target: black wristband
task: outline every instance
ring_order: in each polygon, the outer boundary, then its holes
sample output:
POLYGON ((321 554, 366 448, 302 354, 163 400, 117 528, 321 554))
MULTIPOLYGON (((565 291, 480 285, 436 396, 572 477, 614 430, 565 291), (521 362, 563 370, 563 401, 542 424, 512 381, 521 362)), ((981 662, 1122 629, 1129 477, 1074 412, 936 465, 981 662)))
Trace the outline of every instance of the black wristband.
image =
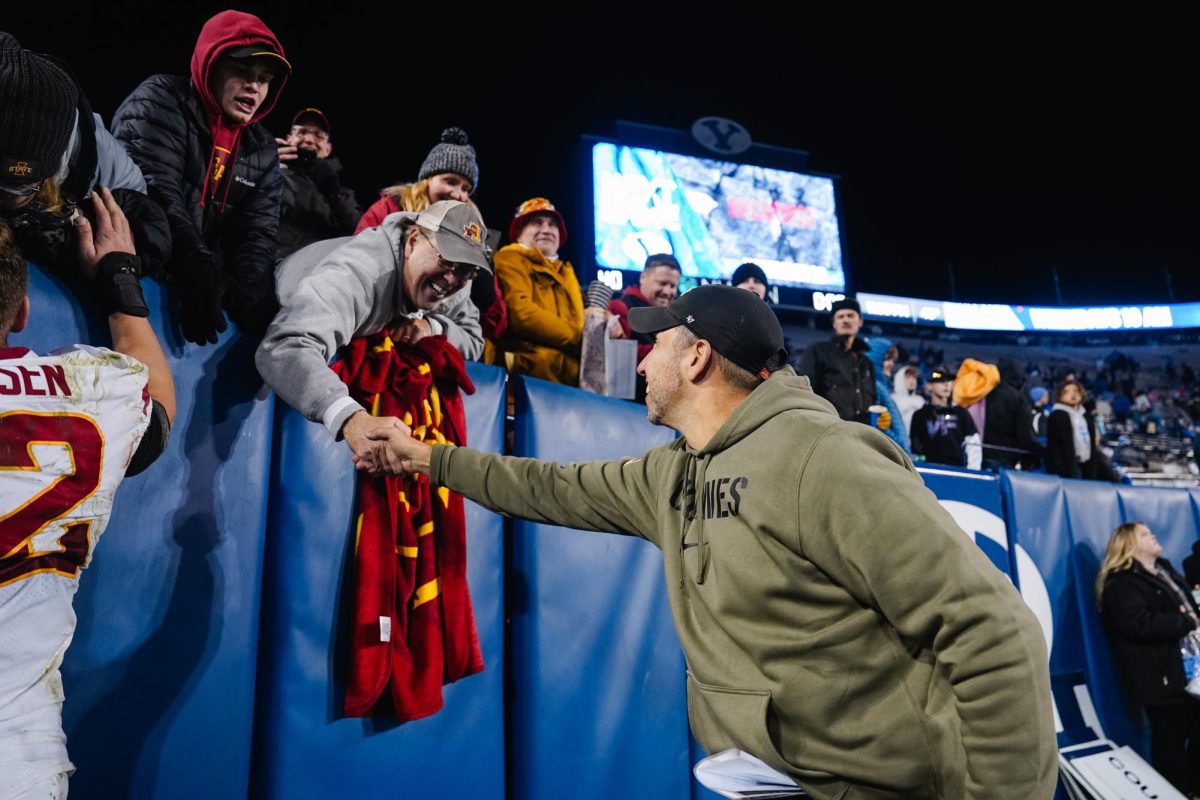
POLYGON ((145 318, 150 315, 145 303, 140 283, 140 261, 136 255, 120 252, 112 252, 103 257, 98 266, 95 286, 108 314, 119 313, 145 318))

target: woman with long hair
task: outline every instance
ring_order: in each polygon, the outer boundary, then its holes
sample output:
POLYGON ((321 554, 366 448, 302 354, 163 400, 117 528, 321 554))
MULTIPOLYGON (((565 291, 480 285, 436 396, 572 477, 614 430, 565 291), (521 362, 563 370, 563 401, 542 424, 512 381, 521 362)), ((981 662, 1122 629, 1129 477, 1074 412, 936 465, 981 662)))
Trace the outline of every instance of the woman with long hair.
POLYGON ((1181 638, 1200 625, 1200 610, 1182 578, 1161 555, 1163 549, 1150 529, 1143 522, 1129 522, 1118 527, 1112 534, 1095 585, 1096 598, 1116 665, 1130 700, 1144 709, 1150 727, 1152 764, 1159 773, 1185 794, 1200 798, 1200 700, 1188 694, 1179 646, 1181 638))
MULTIPOLYGON (((471 197, 478 182, 479 172, 474 148, 470 145, 467 134, 461 128, 451 127, 442 132, 439 143, 432 148, 422 164, 416 182, 393 185, 382 189, 380 199, 370 206, 359 221, 355 233, 380 224, 386 216, 400 211, 419 212, 442 200, 455 200, 473 205, 471 197)), ((501 295, 498 280, 494 275, 490 281, 481 275, 471 286, 471 300, 480 311, 480 322, 484 336, 493 341, 505 331, 508 322, 507 308, 501 295)), ((489 259, 492 245, 488 243, 489 259)))
POLYGON ((1068 379, 1060 383, 1055 392, 1053 410, 1048 418, 1045 460, 1047 473, 1067 478, 1093 478, 1090 467, 1093 457, 1095 435, 1084 406, 1087 394, 1083 386, 1076 380, 1068 379))

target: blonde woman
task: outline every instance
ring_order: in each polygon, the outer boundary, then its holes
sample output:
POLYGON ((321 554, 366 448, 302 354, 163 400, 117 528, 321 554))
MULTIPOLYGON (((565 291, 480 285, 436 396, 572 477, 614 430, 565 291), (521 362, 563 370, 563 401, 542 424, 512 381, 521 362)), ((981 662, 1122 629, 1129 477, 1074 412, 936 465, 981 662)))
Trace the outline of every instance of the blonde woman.
MULTIPOLYGON (((389 215, 398 211, 419 212, 442 200, 455 200, 473 205, 471 197, 478 182, 479 172, 474 148, 470 145, 467 134, 461 128, 451 127, 442 132, 439 143, 432 148, 422 164, 416 182, 390 186, 382 190, 380 199, 370 206, 359 221, 355 233, 377 226, 389 215)), ((508 326, 507 308, 501 295, 497 278, 481 276, 471 286, 471 300, 480 312, 480 322, 484 336, 491 341, 497 339, 508 326)))
POLYGON ((1151 733, 1151 760, 1155 769, 1187 796, 1200 797, 1200 701, 1183 691, 1186 683, 1179 648, 1180 639, 1200 624, 1200 612, 1182 577, 1161 557, 1162 547, 1146 524, 1132 521, 1117 528, 1110 539, 1096 583, 1096 597, 1117 668, 1130 699, 1144 708, 1151 733))

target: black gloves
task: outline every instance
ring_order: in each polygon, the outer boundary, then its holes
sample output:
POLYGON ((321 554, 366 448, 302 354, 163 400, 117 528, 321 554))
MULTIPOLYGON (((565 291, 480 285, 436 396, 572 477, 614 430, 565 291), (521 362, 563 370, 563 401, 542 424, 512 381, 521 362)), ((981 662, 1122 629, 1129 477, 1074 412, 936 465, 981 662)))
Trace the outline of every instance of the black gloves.
POLYGON ((307 168, 307 173, 320 193, 327 198, 333 198, 342 192, 337 169, 326 159, 316 159, 307 168))
POLYGON ((211 255, 197 252, 182 263, 176 276, 181 306, 181 320, 184 338, 199 345, 214 344, 218 341, 218 334, 226 330, 227 325, 221 305, 222 278, 211 255))
POLYGON ((228 288, 224 297, 224 305, 231 321, 235 323, 240 331, 249 336, 261 338, 279 309, 273 290, 247 290, 233 281, 228 288))
POLYGON ((160 280, 171 253, 172 237, 169 222, 161 205, 145 194, 126 188, 111 189, 112 194, 126 216, 134 239, 143 274, 160 280))

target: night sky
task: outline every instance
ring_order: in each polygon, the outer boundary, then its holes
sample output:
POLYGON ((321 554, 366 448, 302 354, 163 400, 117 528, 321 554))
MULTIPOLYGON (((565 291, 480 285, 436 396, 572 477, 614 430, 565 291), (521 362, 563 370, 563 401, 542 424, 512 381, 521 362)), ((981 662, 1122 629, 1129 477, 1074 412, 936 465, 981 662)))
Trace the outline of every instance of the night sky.
MULTIPOLYGON (((759 143, 807 150, 812 170, 841 176, 846 259, 856 290, 944 299, 954 296, 960 300, 1056 303, 1053 268, 1057 268, 1062 304, 1168 301, 1168 272, 1175 302, 1200 300, 1200 200, 1195 115, 1197 60, 1183 15, 1154 17, 1146 10, 1032 11, 992 17, 880 15, 864 6, 840 19, 820 18, 809 9, 765 12, 765 5, 727 4, 719 15, 698 14, 696 5, 607 4, 599 7, 505 4, 481 15, 462 4, 329 2, 320 16, 295 4, 246 3, 237 7, 260 15, 281 39, 296 70, 267 126, 285 132, 293 110, 312 104, 328 112, 345 184, 356 188, 365 207, 380 186, 413 179, 425 155, 448 124, 466 128, 480 156, 479 203, 490 226, 505 228, 512 209, 526 196, 549 195, 572 221, 588 213, 576 175, 580 134, 612 135, 616 119, 687 130, 700 116, 721 115, 741 122, 759 143)), ((185 74, 196 34, 205 19, 228 5, 198 2, 185 5, 114 3, 6 3, 0 24, 31 49, 54 53, 74 65, 95 110, 107 119, 138 82, 156 72, 185 74)), ((582 267, 591 252, 578 237, 563 252, 582 267)))

